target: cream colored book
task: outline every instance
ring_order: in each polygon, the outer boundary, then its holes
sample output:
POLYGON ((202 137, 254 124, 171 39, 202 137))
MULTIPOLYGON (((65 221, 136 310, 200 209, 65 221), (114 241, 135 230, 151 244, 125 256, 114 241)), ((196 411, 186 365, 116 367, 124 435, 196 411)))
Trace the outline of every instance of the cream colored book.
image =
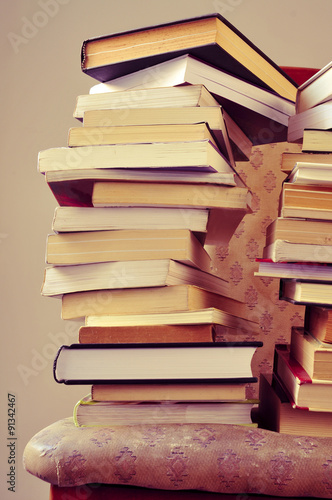
POLYGON ((169 258, 193 266, 210 273, 212 266, 210 257, 190 230, 165 230, 161 229, 145 230, 131 230, 75 232, 48 235, 46 249, 46 263, 58 265, 67 264, 80 264, 115 261, 138 260, 151 260, 169 258))
POLYGON ((166 286, 180 284, 191 284, 219 294, 229 295, 229 282, 217 276, 170 259, 163 259, 159 260, 98 262, 90 264, 64 265, 47 266, 44 273, 44 279, 42 287, 42 296, 57 296, 75 292, 93 290, 151 287, 166 286))
POLYGON ((237 317, 248 318, 248 313, 246 304, 229 296, 223 295, 192 285, 178 285, 154 287, 92 290, 66 294, 62 298, 62 305, 61 314, 63 319, 72 319, 85 317, 91 314, 98 315, 145 314, 156 313, 168 313, 198 310, 213 307, 237 317))
POLYGON ((128 109, 152 108, 169 108, 178 107, 182 108, 193 107, 202 107, 219 106, 218 102, 207 89, 204 85, 200 84, 195 85, 177 86, 165 86, 140 89, 128 89, 112 93, 90 93, 77 96, 74 112, 74 117, 81 120, 85 118, 85 113, 91 110, 102 109, 111 109, 116 110, 120 120, 125 120, 128 109))
POLYGON ((188 324, 209 324, 213 323, 217 325, 222 325, 234 330, 234 335, 242 334, 246 331, 248 335, 258 335, 260 332, 259 324, 254 321, 230 314, 222 310, 211 307, 202 309, 190 311, 182 311, 163 313, 133 314, 109 315, 99 315, 91 314, 85 317, 85 326, 106 326, 157 325, 166 324, 175 325, 188 324))
MULTIPOLYGON (((130 107, 121 112, 121 110, 112 108, 110 110, 107 102, 98 104, 96 103, 91 104, 91 109, 82 112, 84 127, 99 127, 151 125, 162 125, 206 123, 212 132, 221 150, 228 153, 229 159, 233 156, 238 161, 249 159, 251 152, 252 142, 249 138, 232 118, 220 105, 208 106, 188 106, 182 105, 175 107, 177 103, 173 103, 172 107, 160 107, 156 108, 140 107, 130 107)), ((119 93, 115 93, 95 94, 91 94, 91 101, 96 96, 102 96, 106 100, 119 93)))
POLYGON ((231 187, 219 185, 211 185, 203 187, 188 183, 183 184, 177 183, 155 183, 115 182, 95 182, 92 194, 92 203, 94 207, 129 206, 158 206, 170 207, 174 206, 186 208, 209 208, 246 209, 250 210, 251 200, 251 194, 247 188, 237 187, 231 187))
POLYGON ((160 229, 169 229, 173 230, 182 229, 187 229, 197 233, 205 233, 208 221, 209 211, 205 209, 166 208, 150 207, 137 207, 134 209, 127 207, 98 208, 92 207, 57 206, 54 212, 52 224, 52 230, 58 232, 70 232, 81 231, 135 229, 153 230, 160 229))
POLYGON ((38 171, 43 174, 53 170, 59 170, 74 169, 78 170, 87 169, 119 169, 123 168, 132 169, 172 169, 214 172, 232 172, 233 168, 228 161, 214 145, 210 140, 205 140, 170 142, 116 144, 86 147, 82 146, 73 148, 67 147, 50 148, 39 152, 38 159, 38 171))

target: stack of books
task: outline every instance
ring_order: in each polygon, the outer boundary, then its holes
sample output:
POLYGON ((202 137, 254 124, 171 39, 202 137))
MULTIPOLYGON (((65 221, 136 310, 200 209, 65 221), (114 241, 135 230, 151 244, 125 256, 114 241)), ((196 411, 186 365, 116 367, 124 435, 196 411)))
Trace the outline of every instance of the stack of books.
POLYGON ((318 119, 331 103, 331 96, 328 89, 332 76, 332 63, 328 65, 298 88, 296 103, 296 114, 289 119, 289 141, 301 141, 302 151, 295 154, 287 153, 283 167, 288 174, 283 184, 280 198, 279 217, 270 224, 266 233, 266 245, 263 251, 263 259, 258 259, 259 265, 257 276, 280 278, 279 298, 305 307, 303 327, 292 327, 289 345, 276 345, 272 377, 263 375, 260 386, 260 413, 265 427, 282 432, 315 436, 331 436, 332 410, 332 373, 330 368, 332 359, 331 315, 332 311, 332 206, 330 201, 332 192, 332 152, 330 131, 324 129, 331 127, 318 119), (292 157, 295 163, 290 169, 292 157))
POLYGON ((209 251, 210 246, 228 242, 244 216, 251 211, 252 194, 236 170, 236 162, 249 159, 252 144, 266 143, 266 127, 274 131, 273 140, 286 140, 288 120, 295 112, 296 86, 285 73, 218 14, 200 18, 87 40, 82 46, 82 71, 99 81, 87 95, 78 96, 73 115, 82 123, 69 131, 68 145, 39 152, 38 165, 58 203, 46 249, 46 265, 42 295, 61 298, 61 312, 63 320, 84 319, 84 324, 78 332, 78 342, 70 346, 61 346, 54 363, 54 378, 59 383, 88 385, 92 391, 74 407, 74 420, 78 426, 152 423, 226 423, 252 425, 251 408, 255 402, 246 398, 246 386, 257 381, 250 366, 255 352, 263 343, 256 339, 260 332, 258 323, 250 319, 245 304, 235 299, 228 282, 214 272, 209 251))

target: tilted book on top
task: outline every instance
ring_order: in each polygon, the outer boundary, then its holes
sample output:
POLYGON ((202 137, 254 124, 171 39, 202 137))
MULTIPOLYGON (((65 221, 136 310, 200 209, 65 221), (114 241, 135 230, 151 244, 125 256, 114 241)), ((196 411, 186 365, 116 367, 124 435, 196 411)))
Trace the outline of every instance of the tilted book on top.
POLYGON ((287 140, 287 130, 289 118, 295 114, 295 103, 271 91, 250 83, 190 55, 184 55, 173 59, 135 72, 104 83, 99 83, 90 88, 90 93, 97 93, 116 92, 131 89, 143 89, 194 84, 203 84, 255 145, 270 142, 278 142, 287 140))
POLYGON ((297 84, 266 55, 220 14, 213 13, 208 15, 119 33, 88 39, 83 42, 81 54, 83 72, 100 81, 105 81, 119 77, 179 56, 185 54, 190 54, 252 83, 272 90, 287 98, 295 101, 297 84))

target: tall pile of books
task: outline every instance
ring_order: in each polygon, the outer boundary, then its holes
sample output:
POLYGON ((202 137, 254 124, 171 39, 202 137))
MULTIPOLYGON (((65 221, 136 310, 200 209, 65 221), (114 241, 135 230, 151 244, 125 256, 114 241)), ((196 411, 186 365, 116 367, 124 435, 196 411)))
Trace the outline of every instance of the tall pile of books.
POLYGON ((150 421, 157 423, 235 423, 252 425, 250 410, 253 403, 246 398, 246 385, 256 381, 252 375, 251 360, 258 346, 259 324, 249 319, 245 305, 234 297, 228 282, 214 273, 209 252, 210 246, 229 241, 243 217, 251 211, 251 192, 236 171, 236 160, 249 159, 251 146, 265 141, 264 129, 273 127, 273 140, 286 140, 288 120, 294 113, 296 86, 280 69, 218 14, 201 18, 84 41, 82 49, 82 70, 100 82, 91 87, 90 94, 77 97, 74 115, 82 124, 69 130, 68 147, 48 149, 39 153, 39 168, 58 202, 46 251, 47 263, 42 290, 42 295, 61 298, 61 313, 64 320, 84 318, 84 325, 78 330, 78 343, 60 348, 54 364, 54 375, 57 382, 88 385, 92 391, 74 407, 76 425, 132 424, 150 421))
POLYGON ((332 95, 331 91, 332 73, 332 62, 299 87, 296 100, 296 114, 289 119, 288 141, 301 143, 300 153, 285 153, 282 169, 288 174, 282 187, 280 198, 279 217, 267 229, 265 246, 257 275, 280 278, 280 299, 305 306, 304 323, 302 327, 292 327, 289 345, 276 345, 273 377, 261 376, 260 410, 265 427, 281 432, 317 436, 332 436, 332 265, 332 131, 332 95))

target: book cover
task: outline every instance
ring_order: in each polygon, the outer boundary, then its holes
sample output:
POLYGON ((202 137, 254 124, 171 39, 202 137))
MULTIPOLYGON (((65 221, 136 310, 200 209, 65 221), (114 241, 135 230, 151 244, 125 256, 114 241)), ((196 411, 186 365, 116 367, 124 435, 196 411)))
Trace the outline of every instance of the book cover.
POLYGON ((232 73, 237 77, 245 79, 263 87, 271 89, 287 98, 295 101, 297 85, 284 71, 227 20, 218 13, 208 15, 118 33, 88 39, 83 42, 81 52, 81 61, 82 71, 96 79, 102 81, 110 80, 146 67, 150 67, 163 61, 185 54, 191 54, 232 73))
POLYGON ((216 382, 222 380, 229 382, 236 380, 240 382, 251 382, 256 379, 252 375, 251 364, 252 358, 257 348, 262 346, 262 341, 252 342, 183 343, 169 344, 78 344, 64 345, 60 347, 54 361, 53 373, 56 382, 67 384, 89 384, 100 383, 145 382, 149 381, 155 383, 159 380, 166 382, 216 382))

